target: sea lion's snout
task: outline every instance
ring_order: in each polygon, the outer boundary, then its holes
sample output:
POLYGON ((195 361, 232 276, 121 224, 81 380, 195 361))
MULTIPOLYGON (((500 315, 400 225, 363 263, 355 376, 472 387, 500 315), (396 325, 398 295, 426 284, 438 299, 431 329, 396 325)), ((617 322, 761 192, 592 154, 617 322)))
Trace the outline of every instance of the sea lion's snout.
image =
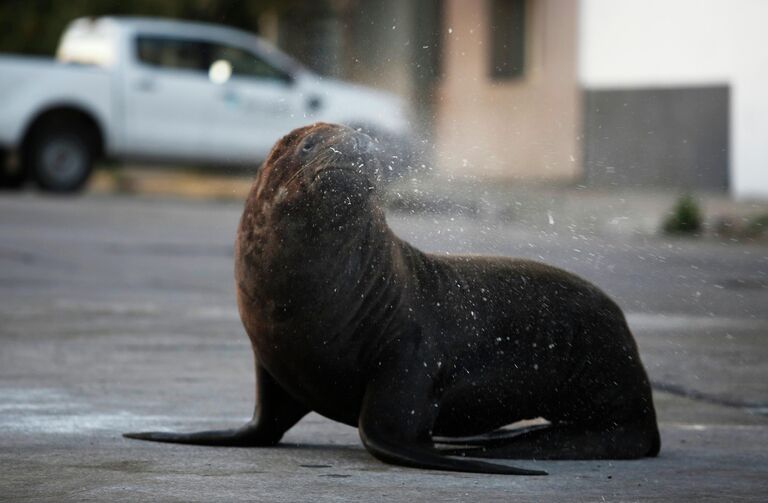
POLYGON ((341 178, 350 178, 349 183, 354 179, 362 183, 369 189, 373 189, 377 181, 380 163, 379 157, 380 151, 376 142, 368 135, 359 131, 349 128, 337 126, 338 130, 325 141, 320 148, 312 175, 313 181, 320 179, 335 178, 339 182, 341 178))
POLYGON ((377 142, 367 134, 356 130, 352 136, 351 134, 354 144, 354 149, 362 155, 367 156, 374 157, 379 155, 381 151, 377 142))

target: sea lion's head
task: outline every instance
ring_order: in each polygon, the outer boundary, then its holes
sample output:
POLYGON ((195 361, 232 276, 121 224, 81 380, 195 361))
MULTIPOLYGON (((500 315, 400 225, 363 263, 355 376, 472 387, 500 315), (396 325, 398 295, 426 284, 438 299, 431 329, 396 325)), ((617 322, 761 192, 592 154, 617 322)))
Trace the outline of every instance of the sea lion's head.
MULTIPOLYGON (((339 250, 365 237, 368 230, 379 228, 384 219, 376 197, 376 173, 380 166, 375 142, 365 134, 347 127, 322 122, 292 131, 277 142, 257 175, 247 199, 239 227, 236 248, 236 273, 240 287, 252 296, 257 295, 255 285, 282 285, 291 278, 285 271, 310 277, 320 271, 341 267, 345 270, 356 270, 360 261, 349 254, 343 260, 338 257, 339 250), (326 267, 319 266, 319 261, 326 261, 326 267), (281 271, 276 276, 271 271, 281 271)), ((291 282, 285 292, 296 290, 291 282)))
POLYGON ((251 196, 256 200, 248 202, 260 211, 276 219, 291 215, 293 219, 311 216, 313 220, 320 220, 338 222, 370 209, 377 183, 376 179, 381 167, 376 142, 363 132, 343 126, 325 123, 317 123, 293 131, 282 138, 276 143, 258 175, 251 196))

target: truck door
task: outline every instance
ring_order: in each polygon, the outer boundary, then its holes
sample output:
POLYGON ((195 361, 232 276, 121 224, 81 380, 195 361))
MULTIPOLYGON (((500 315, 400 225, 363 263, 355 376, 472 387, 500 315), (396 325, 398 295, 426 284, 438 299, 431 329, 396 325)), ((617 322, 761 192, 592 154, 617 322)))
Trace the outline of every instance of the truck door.
POLYGON ((289 73, 268 62, 254 51, 223 44, 215 44, 211 46, 210 73, 212 81, 220 82, 215 104, 215 127, 212 134, 213 150, 236 162, 258 162, 267 154, 274 142, 289 131, 306 123, 311 119, 306 116, 305 99, 289 73))
POLYGON ((206 42, 166 35, 138 34, 133 43, 135 65, 130 66, 124 84, 125 147, 128 154, 149 158, 198 161, 207 151, 207 126, 211 122, 209 105, 220 89, 209 80, 207 46, 206 42))

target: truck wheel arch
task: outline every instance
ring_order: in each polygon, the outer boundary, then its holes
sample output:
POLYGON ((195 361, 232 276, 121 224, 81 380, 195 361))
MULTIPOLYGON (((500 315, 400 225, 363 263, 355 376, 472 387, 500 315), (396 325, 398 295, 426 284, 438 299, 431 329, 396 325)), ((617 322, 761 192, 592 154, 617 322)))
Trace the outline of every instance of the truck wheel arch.
POLYGON ((80 107, 61 104, 54 106, 48 107, 36 114, 25 129, 20 149, 22 169, 26 177, 34 179, 42 189, 57 192, 73 192, 81 189, 86 182, 92 169, 93 161, 104 155, 105 149, 105 140, 103 130, 99 122, 92 114, 80 107), (62 184, 57 182, 49 177, 41 177, 40 164, 38 153, 41 143, 52 131, 64 131, 66 135, 80 144, 80 151, 86 154, 80 157, 85 160, 81 165, 82 176, 78 176, 76 180, 66 181, 62 184))
POLYGON ((90 134, 93 142, 94 152, 97 158, 105 155, 105 131, 103 126, 93 113, 78 104, 60 103, 49 105, 37 112, 28 123, 24 130, 22 137, 21 148, 22 154, 29 146, 35 132, 47 121, 71 122, 74 127, 82 127, 90 134))

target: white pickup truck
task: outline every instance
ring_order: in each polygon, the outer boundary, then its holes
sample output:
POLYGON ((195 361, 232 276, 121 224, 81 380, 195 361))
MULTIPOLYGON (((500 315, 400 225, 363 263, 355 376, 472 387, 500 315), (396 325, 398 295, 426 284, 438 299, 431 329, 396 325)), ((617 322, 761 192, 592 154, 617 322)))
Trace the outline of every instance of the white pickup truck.
POLYGON ((0 184, 8 186, 32 179, 44 190, 63 192, 76 191, 86 183, 95 160, 103 157, 121 160, 181 162, 212 165, 257 164, 279 137, 295 127, 315 121, 335 122, 361 128, 381 137, 406 137, 409 125, 402 101, 392 94, 315 75, 255 35, 233 29, 201 23, 144 18, 104 17, 77 19, 71 22, 61 39, 55 59, 0 55, 0 184))

